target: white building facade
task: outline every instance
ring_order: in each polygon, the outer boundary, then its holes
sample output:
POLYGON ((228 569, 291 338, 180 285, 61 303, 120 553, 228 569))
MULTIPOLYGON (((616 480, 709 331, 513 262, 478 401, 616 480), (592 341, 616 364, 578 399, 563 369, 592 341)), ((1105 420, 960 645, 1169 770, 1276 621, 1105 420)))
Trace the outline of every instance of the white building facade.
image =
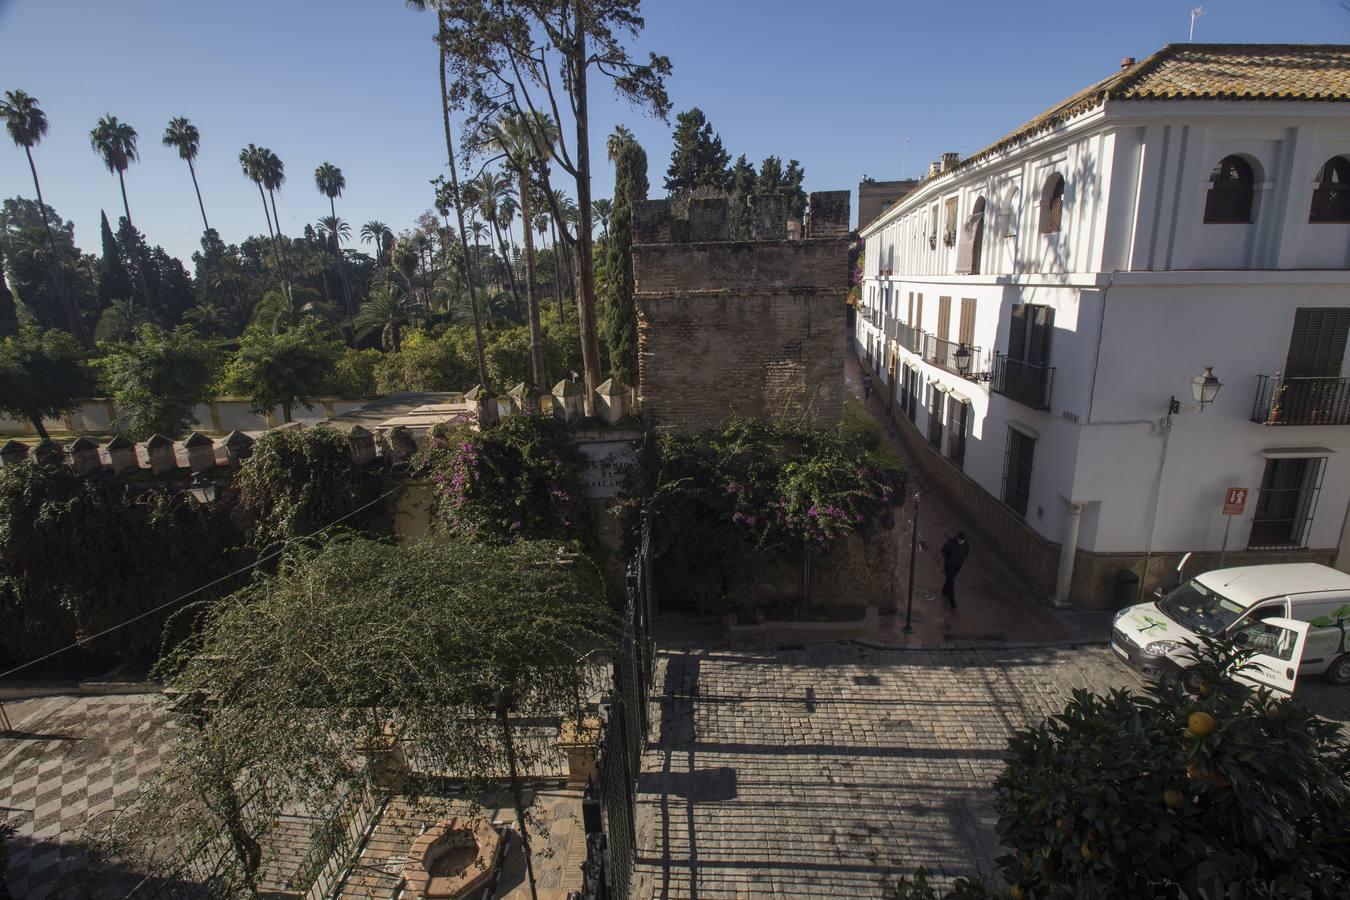
POLYGON ((1350 497, 1350 381, 1345 372, 1350 290, 1350 48, 1182 45, 1169 47, 1093 86, 967 161, 945 160, 939 170, 865 229, 865 270, 855 335, 858 355, 876 375, 876 385, 927 475, 956 495, 990 541, 1039 588, 1080 606, 1108 606, 1123 568, 1142 578, 1141 591, 1167 580, 1180 555, 1194 550, 1197 569, 1262 561, 1334 560, 1343 539, 1350 497), (1222 385, 1214 401, 1197 410, 1191 383, 1208 366, 1222 385), (1314 82, 1288 61, 1320 69, 1314 82))

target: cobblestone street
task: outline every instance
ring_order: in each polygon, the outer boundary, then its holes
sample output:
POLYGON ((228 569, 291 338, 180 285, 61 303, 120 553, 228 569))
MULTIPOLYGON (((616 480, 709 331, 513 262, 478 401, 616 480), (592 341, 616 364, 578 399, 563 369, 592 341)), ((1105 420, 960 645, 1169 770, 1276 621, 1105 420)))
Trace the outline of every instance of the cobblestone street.
MULTIPOLYGON (((638 894, 642 898, 879 897, 886 882, 922 864, 945 878, 989 871, 998 850, 991 784, 998 775, 1007 738, 1016 729, 1060 710, 1076 687, 1098 691, 1140 683, 1102 647, 1003 651, 877 651, 845 643, 779 651, 679 650, 662 655, 653 700, 654 730, 640 782, 638 894)), ((1349 692, 1311 679, 1299 695, 1320 713, 1344 722, 1350 718, 1349 692)))

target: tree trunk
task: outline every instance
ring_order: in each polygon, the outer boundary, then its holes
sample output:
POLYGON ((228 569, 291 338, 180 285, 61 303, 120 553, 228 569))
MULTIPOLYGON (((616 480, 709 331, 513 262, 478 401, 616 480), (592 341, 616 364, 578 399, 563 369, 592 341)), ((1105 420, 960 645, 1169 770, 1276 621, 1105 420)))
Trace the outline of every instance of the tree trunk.
POLYGON ((556 224, 550 216, 549 221, 551 237, 552 258, 554 271, 556 299, 557 301, 559 324, 563 322, 564 314, 563 291, 563 284, 560 266, 556 224))
MULTIPOLYGON (((478 370, 480 383, 487 387, 488 381, 481 321, 469 256, 456 163, 454 156, 452 134, 450 122, 450 109, 446 78, 446 54, 438 32, 440 98, 452 189, 460 235, 460 242, 464 256, 465 274, 474 325, 478 370)), ((445 11, 442 5, 438 10, 438 22, 441 29, 445 27, 445 11)))
POLYGON ((275 223, 276 231, 276 242, 279 250, 284 277, 288 294, 292 293, 292 285, 293 279, 289 267, 289 258, 284 246, 284 241, 280 226, 279 216, 275 203, 275 193, 269 189, 268 194, 271 201, 272 211, 272 217, 275 223))
POLYGON ((391 332, 391 342, 394 353, 399 353, 401 350, 401 338, 400 329, 396 320, 390 324, 391 332))
POLYGON ((197 197, 205 231, 211 230, 208 222, 199 188, 197 177, 195 174, 195 168, 191 159, 187 160, 194 186, 194 190, 197 197))
POLYGON ((41 415, 37 414, 29 415, 29 419, 40 439, 49 439, 49 435, 43 424, 41 415))
POLYGON ((345 262, 341 250, 334 198, 329 195, 333 231, 332 235, 334 250, 338 265, 338 272, 343 293, 344 301, 348 314, 351 337, 351 345, 354 349, 356 343, 356 336, 354 324, 354 306, 349 282, 345 267, 345 262))
POLYGON ((258 181, 258 186, 267 223, 270 239, 273 244, 274 258, 278 271, 278 276, 282 281, 282 286, 287 296, 288 303, 290 301, 289 285, 286 281, 282 266, 280 250, 277 240, 276 233, 273 228, 271 215, 268 208, 267 200, 262 184, 258 181))
MULTIPOLYGON (((535 283, 535 266, 533 240, 528 226, 523 233, 525 264, 525 276, 533 379, 537 392, 541 395, 547 392, 540 318, 539 305, 535 283)), ((531 209, 528 191, 528 174, 526 170, 522 170, 519 175, 522 214, 524 221, 529 222, 531 209)))
POLYGON ((289 424, 292 420, 292 404, 284 401, 281 405, 283 413, 283 424, 289 424))
POLYGON ((65 289, 64 280, 59 275, 57 255, 54 239, 33 158, 29 147, 25 146, 25 150, 34 182, 48 244, 49 258, 47 266, 53 289, 66 314, 74 336, 86 347, 90 346, 89 337, 74 300, 65 289))
POLYGON ((514 307, 518 316, 521 312, 521 302, 511 260, 507 253, 505 240, 503 238, 498 221, 494 218, 489 222, 496 238, 499 250, 504 258, 504 267, 508 281, 508 285, 512 295, 514 307))
POLYGON ((576 31, 575 45, 572 49, 573 88, 576 106, 576 178, 579 221, 576 245, 576 274, 578 311, 586 389, 585 408, 588 415, 594 412, 594 392, 600 382, 598 338, 595 316, 595 302, 593 276, 592 224, 587 87, 587 60, 585 0, 574 0, 576 31))
MULTIPOLYGON (((147 263, 144 252, 144 241, 139 243, 136 264, 137 272, 147 313, 151 311, 152 303, 148 283, 145 273, 147 263)), ((131 217, 124 178, 124 171, 119 169, 118 174, 121 193, 124 204, 124 210, 129 227, 134 231, 134 224, 131 217)))

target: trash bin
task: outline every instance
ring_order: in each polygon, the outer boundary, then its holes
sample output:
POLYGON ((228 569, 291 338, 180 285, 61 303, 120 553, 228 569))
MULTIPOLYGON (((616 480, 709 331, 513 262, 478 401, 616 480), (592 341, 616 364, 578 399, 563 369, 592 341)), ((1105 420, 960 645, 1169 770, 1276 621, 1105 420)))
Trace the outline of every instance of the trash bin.
POLYGON ((1130 569, 1120 569, 1116 577, 1115 600, 1115 608, 1120 609, 1132 605, 1137 602, 1139 581, 1139 576, 1130 569))

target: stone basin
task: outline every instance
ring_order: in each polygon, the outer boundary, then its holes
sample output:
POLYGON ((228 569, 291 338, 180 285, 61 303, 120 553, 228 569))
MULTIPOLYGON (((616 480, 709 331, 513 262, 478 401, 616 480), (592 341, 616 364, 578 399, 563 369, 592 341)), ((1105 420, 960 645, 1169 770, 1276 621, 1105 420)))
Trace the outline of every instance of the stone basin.
POLYGON ((485 888, 496 872, 502 837, 488 819, 456 816, 439 822, 417 838, 408 853, 402 875, 408 897, 439 900, 474 896, 485 888))

